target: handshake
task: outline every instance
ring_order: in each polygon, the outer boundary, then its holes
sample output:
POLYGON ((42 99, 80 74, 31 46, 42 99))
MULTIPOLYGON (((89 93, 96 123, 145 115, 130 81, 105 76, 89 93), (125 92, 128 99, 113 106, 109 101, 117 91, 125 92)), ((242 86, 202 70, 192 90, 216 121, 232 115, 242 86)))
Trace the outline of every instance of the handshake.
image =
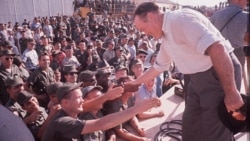
POLYGON ((138 91, 139 87, 141 84, 134 84, 127 83, 123 84, 119 84, 114 86, 113 88, 117 87, 121 87, 119 86, 123 87, 124 91, 124 93, 127 92, 134 92, 138 91))

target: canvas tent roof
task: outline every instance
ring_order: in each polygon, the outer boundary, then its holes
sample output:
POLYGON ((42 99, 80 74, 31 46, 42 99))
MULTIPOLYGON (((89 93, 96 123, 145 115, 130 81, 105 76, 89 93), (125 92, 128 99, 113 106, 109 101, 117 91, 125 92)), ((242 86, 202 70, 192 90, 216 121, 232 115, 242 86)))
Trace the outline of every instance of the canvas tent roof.
POLYGON ((24 19, 30 20, 32 21, 34 17, 40 16, 41 17, 48 16, 65 15, 72 15, 73 13, 73 1, 75 0, 4 0, 4 2, 1 2, 0 7, 0 23, 6 23, 10 21, 13 23, 14 22, 23 22, 24 19))

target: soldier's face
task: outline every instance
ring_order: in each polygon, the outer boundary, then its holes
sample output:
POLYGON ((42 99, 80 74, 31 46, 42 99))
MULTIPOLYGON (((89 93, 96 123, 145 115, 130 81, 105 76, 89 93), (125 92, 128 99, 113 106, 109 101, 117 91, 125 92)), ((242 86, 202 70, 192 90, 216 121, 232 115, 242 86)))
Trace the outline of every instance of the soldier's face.
POLYGON ((11 67, 11 66, 13 63, 13 56, 5 55, 4 54, 1 58, 1 61, 4 67, 7 68, 11 67))
POLYGON ((48 68, 50 64, 50 59, 48 55, 45 55, 41 57, 39 61, 39 64, 41 68, 48 68))

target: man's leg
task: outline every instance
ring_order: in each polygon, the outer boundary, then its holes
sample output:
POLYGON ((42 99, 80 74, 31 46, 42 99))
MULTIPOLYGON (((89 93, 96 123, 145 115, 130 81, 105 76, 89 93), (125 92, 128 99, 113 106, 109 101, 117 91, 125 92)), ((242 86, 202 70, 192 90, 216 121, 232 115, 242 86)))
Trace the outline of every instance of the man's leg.
POLYGON ((190 85, 189 85, 187 101, 186 106, 183 117, 183 141, 191 141, 189 140, 196 141, 228 141, 232 140, 232 135, 230 131, 223 125, 219 119, 218 114, 218 104, 222 101, 224 97, 224 93, 217 76, 213 68, 212 68, 207 71, 200 73, 190 75, 190 85))
POLYGON ((189 140, 196 141, 201 141, 202 137, 202 133, 200 128, 202 124, 201 119, 202 112, 201 111, 199 98, 198 94, 194 91, 190 82, 187 90, 186 93, 187 96, 185 100, 185 109, 183 115, 183 123, 182 128, 183 132, 182 139, 184 141, 191 141, 189 140))

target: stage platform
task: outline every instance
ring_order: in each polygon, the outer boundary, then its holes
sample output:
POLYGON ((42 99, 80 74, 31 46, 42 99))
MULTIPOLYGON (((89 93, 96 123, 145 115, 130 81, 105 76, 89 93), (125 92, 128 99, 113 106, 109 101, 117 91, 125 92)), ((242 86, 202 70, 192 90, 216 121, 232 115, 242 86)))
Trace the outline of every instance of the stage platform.
MULTIPOLYGON (((160 99, 162 103, 163 104, 159 107, 151 110, 163 110, 165 114, 165 116, 158 118, 154 118, 141 121, 140 122, 140 126, 144 128, 146 132, 146 137, 150 138, 153 141, 156 134, 160 129, 160 125, 165 122, 167 121, 176 120, 180 120, 182 119, 182 115, 185 107, 184 99, 176 95, 174 95, 174 87, 173 87, 163 95, 160 99)), ((236 141, 250 141, 249 134, 245 133, 240 133, 236 135, 235 134, 236 141)), ((164 138, 163 141, 177 141, 174 139, 168 138, 164 138)), ((117 140, 119 141, 123 141, 125 140, 119 139, 117 140)), ((176 87, 180 87, 182 86, 178 86, 176 87)))

